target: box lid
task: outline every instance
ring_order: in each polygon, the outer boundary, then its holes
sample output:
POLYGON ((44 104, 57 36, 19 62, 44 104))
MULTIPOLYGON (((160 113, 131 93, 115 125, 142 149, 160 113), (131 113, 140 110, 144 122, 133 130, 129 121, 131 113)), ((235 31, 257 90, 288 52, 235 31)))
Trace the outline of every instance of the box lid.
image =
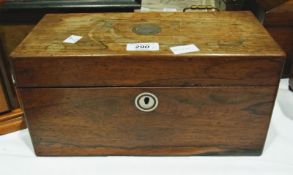
POLYGON ((13 63, 18 87, 139 87, 164 87, 221 86, 242 86, 269 85, 277 86, 283 66, 284 53, 263 27, 250 12, 212 12, 208 13, 114 13, 92 14, 47 14, 12 54, 13 63), (149 42, 159 43, 160 47, 159 51, 127 51, 126 46, 130 43, 147 43, 149 42), (177 55, 171 52, 170 47, 175 46, 187 45, 194 44, 198 47, 200 51, 177 55), (83 37, 75 43, 64 43, 64 40, 73 35, 83 37))
POLYGON ((254 16, 249 12, 206 12, 204 13, 112 13, 90 14, 52 14, 46 15, 28 36, 17 48, 12 54, 13 58, 36 57, 63 57, 92 56, 153 55, 157 56, 166 55, 174 55, 170 50, 170 47, 179 45, 194 44, 201 50, 186 55, 207 56, 215 55, 219 56, 223 55, 246 56, 282 56, 284 54, 280 48, 254 16), (128 43, 145 43, 147 42, 155 42, 160 44, 160 51, 144 52, 138 51, 134 52, 125 50, 128 43), (82 37, 76 44, 67 44, 62 41, 72 35, 77 35, 82 37))

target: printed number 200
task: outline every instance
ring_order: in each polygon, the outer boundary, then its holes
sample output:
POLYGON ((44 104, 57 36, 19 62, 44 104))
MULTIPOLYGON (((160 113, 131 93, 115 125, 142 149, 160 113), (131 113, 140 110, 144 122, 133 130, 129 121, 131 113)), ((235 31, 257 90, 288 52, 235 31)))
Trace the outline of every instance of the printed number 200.
POLYGON ((136 45, 136 49, 147 49, 151 47, 148 45, 136 45))

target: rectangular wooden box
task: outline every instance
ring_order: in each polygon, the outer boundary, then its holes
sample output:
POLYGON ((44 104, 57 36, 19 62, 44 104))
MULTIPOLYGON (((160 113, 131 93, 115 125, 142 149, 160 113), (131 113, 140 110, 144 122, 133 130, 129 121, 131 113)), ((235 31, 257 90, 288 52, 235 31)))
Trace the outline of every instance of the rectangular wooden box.
POLYGON ((284 60, 284 53, 261 25, 250 12, 213 12, 209 13, 116 13, 94 14, 47 14, 12 54, 12 58, 17 86, 22 98, 23 106, 36 154, 44 156, 103 155, 257 155, 261 154, 269 125, 284 60), (126 43, 143 43, 146 42, 159 42, 160 51, 126 51, 126 43), (174 56, 169 47, 194 43, 201 51, 174 56), (79 35, 83 38, 74 44, 62 43, 70 35, 79 35), (155 96, 138 96, 145 92, 155 96), (156 107, 152 112, 145 112, 150 107, 156 107))

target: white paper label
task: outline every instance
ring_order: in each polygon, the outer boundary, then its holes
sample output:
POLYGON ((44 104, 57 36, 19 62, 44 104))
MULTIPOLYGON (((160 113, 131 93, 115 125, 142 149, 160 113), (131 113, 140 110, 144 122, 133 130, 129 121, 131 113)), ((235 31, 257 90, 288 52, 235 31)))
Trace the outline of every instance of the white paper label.
POLYGON ((177 9, 175 8, 163 8, 163 11, 166 12, 177 12, 177 9))
POLYGON ((200 51, 200 49, 193 44, 188 44, 190 45, 186 45, 180 46, 170 47, 171 51, 175 54, 182 54, 187 53, 200 51))
POLYGON ((157 51, 161 50, 159 48, 159 43, 131 43, 127 44, 126 50, 129 51, 157 51))
POLYGON ((73 44, 79 41, 82 37, 80 36, 74 35, 72 35, 70 36, 62 42, 67 43, 73 44))

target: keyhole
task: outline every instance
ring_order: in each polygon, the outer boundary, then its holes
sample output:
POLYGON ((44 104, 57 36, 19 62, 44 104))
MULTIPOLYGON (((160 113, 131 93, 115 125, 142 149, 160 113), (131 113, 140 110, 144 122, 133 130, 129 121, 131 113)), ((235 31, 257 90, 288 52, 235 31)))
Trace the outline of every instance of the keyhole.
POLYGON ((147 105, 148 104, 150 99, 148 98, 150 97, 146 97, 145 99, 144 97, 144 103, 147 105))
POLYGON ((136 108, 140 110, 141 111, 146 112, 150 112, 156 109, 158 105, 158 99, 154 94, 146 92, 139 94, 135 99, 135 104, 136 108))

